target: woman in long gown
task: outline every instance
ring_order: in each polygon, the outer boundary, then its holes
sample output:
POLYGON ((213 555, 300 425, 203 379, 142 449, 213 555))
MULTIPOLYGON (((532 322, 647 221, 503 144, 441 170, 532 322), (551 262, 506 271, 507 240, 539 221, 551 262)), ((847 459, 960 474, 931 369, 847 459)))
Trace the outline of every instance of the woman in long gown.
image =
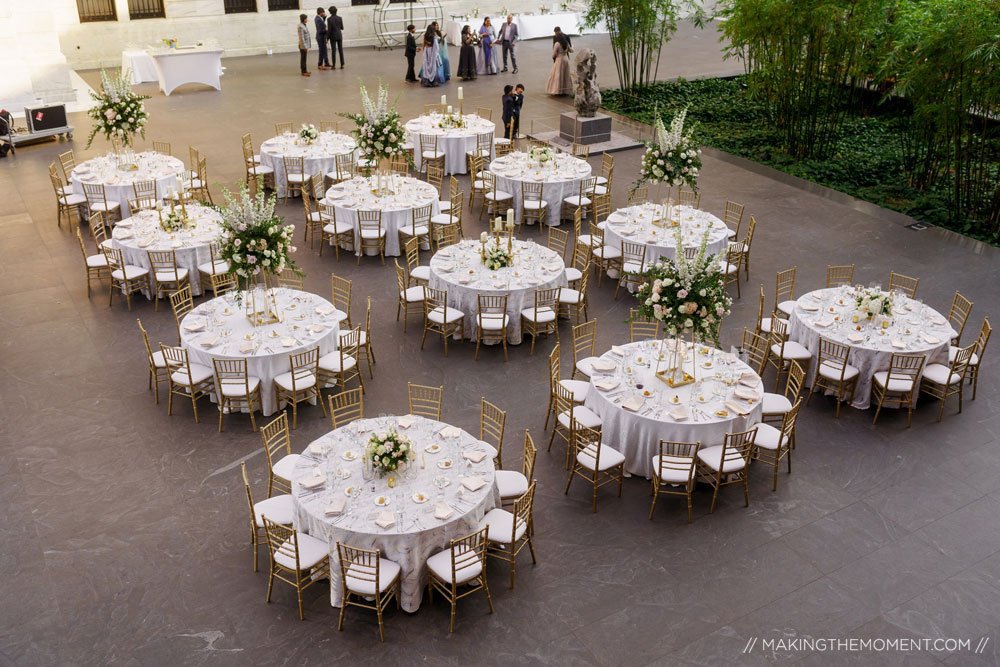
POLYGON ((481 46, 478 60, 477 73, 493 75, 499 72, 494 51, 495 31, 488 16, 479 30, 481 46))
POLYGON ((446 34, 444 34, 437 28, 437 36, 439 47, 439 51, 442 64, 442 82, 447 82, 451 77, 450 59, 448 52, 448 45, 446 39, 446 34))
POLYGON ((572 50, 563 34, 558 34, 554 42, 552 53, 553 63, 546 86, 546 93, 555 96, 573 94, 573 85, 568 54, 572 50))
POLYGON ((419 75, 421 85, 427 87, 433 87, 439 84, 438 80, 440 57, 433 25, 431 23, 428 27, 424 35, 422 43, 423 53, 422 66, 419 75))
POLYGON ((461 41, 461 46, 459 63, 457 72, 457 76, 464 80, 475 79, 477 75, 476 66, 476 52, 473 44, 476 40, 475 36, 472 34, 470 26, 466 25, 462 28, 461 41))

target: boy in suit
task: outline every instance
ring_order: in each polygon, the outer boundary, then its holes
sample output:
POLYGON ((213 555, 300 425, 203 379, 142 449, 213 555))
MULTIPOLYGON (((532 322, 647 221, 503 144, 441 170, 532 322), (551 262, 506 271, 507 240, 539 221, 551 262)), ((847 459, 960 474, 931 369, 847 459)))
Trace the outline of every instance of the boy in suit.
POLYGON ((513 105, 513 114, 512 127, 510 139, 513 140, 517 139, 519 135, 519 127, 520 115, 524 99, 524 84, 518 83, 515 88, 513 96, 514 100, 513 105))
POLYGON ((407 27, 406 44, 404 54, 407 60, 408 66, 405 81, 412 83, 417 81, 414 69, 414 61, 417 50, 416 40, 414 36, 415 26, 410 23, 407 27))
POLYGON ((511 139, 512 126, 514 115, 514 102, 513 87, 510 85, 505 85, 503 90, 502 103, 502 119, 504 126, 504 138, 511 139))

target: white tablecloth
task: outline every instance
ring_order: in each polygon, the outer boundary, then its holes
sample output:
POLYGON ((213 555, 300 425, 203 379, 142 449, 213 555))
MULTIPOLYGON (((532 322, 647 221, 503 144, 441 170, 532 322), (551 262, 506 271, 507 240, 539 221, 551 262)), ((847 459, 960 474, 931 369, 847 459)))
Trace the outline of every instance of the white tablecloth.
POLYGON ((386 245, 385 254, 389 256, 398 256, 402 254, 398 234, 399 228, 412 223, 412 213, 414 209, 430 204, 432 208, 432 216, 440 213, 439 195, 437 190, 430 184, 411 177, 393 176, 393 194, 379 197, 372 192, 376 178, 374 176, 369 178, 359 177, 337 184, 328 189, 321 203, 326 204, 332 203, 336 211, 337 220, 351 223, 355 230, 355 247, 360 254, 360 230, 356 210, 382 210, 382 226, 386 233, 386 245))
POLYGON ((564 153, 553 153, 553 160, 542 166, 530 161, 527 153, 517 151, 497 159, 490 164, 489 171, 497 175, 497 188, 513 195, 513 206, 516 221, 520 224, 522 194, 521 183, 526 181, 543 182, 542 198, 549 204, 545 222, 549 226, 559 226, 564 197, 579 195, 581 181, 591 175, 591 167, 588 162, 564 153))
MULTIPOLYGON (((646 261, 651 263, 663 257, 673 260, 676 254, 675 239, 676 227, 654 225, 652 220, 661 218, 661 207, 655 204, 644 204, 620 209, 608 216, 605 228, 605 245, 619 250, 623 240, 634 243, 640 243, 646 246, 646 261)), ((680 225, 685 247, 699 247, 705 231, 710 231, 705 253, 711 255, 725 252, 728 240, 726 224, 710 213, 688 207, 680 207, 674 217, 675 223, 680 225)))
POLYGON ((511 344, 520 344, 522 339, 521 326, 521 311, 533 307, 535 290, 566 286, 565 267, 557 253, 533 242, 514 241, 515 265, 492 271, 481 262, 479 242, 469 240, 444 249, 433 256, 430 263, 430 287, 448 292, 448 305, 465 313, 465 333, 467 338, 475 339, 477 328, 478 294, 508 294, 506 314, 510 317, 507 340, 511 344))
MULTIPOLYGON (((600 358, 616 365, 613 371, 593 374, 585 404, 602 419, 603 441, 625 454, 625 472, 650 478, 653 472, 652 459, 657 453, 660 439, 684 442, 700 442, 702 447, 722 444, 727 433, 745 431, 760 421, 762 410, 760 399, 752 402, 735 397, 736 382, 744 373, 754 377, 753 386, 747 388, 762 398, 763 384, 751 369, 732 355, 701 345, 697 346, 697 382, 674 389, 655 376, 657 360, 661 353, 661 341, 643 341, 622 346, 622 355, 609 351, 600 358), (645 399, 636 413, 622 407, 635 394, 645 399), (749 411, 745 417, 724 406, 727 401, 737 403, 749 411), (611 379, 619 384, 608 391, 601 391, 595 384, 611 379), (681 421, 671 417, 670 413, 680 408, 685 408, 689 416, 681 421), (635 387, 629 387, 628 368, 633 370, 632 381, 635 387)), ((685 367, 690 371, 692 353, 688 349, 685 367)), ((667 358, 667 350, 663 348, 662 354, 667 358)))
MULTIPOLYGON (((188 270, 192 295, 197 296, 203 293, 198 265, 211 262, 209 245, 219 237, 221 216, 216 210, 196 204, 187 204, 186 208, 192 224, 190 228, 174 232, 166 232, 160 227, 161 215, 155 210, 140 211, 118 223, 112 231, 113 246, 121 248, 124 260, 128 264, 150 268, 148 251, 174 250, 177 266, 188 270)), ((169 208, 162 212, 163 217, 169 214, 169 208)))
POLYGON ((147 51, 143 49, 129 49, 122 51, 122 63, 121 67, 123 71, 127 70, 131 72, 131 82, 134 84, 157 81, 157 73, 152 59, 147 51))
POLYGON ((120 170, 117 165, 115 156, 111 153, 88 160, 78 165, 70 175, 70 181, 73 185, 74 192, 83 194, 82 183, 103 183, 105 187, 105 196, 109 203, 116 202, 120 204, 122 217, 128 217, 130 213, 128 200, 135 198, 134 182, 155 180, 157 197, 162 199, 166 197, 169 188, 180 189, 179 174, 186 175, 188 171, 182 161, 174 157, 150 151, 136 153, 138 170, 120 170))
POLYGON ((813 355, 807 374, 807 386, 811 386, 816 372, 815 364, 820 336, 851 347, 848 363, 860 370, 852 406, 859 409, 866 409, 870 406, 872 379, 876 372, 888 370, 892 352, 926 354, 925 364, 942 363, 947 365, 950 340, 957 334, 944 317, 933 308, 904 296, 897 296, 894 303, 894 315, 888 328, 882 329, 880 317, 870 321, 863 317, 854 323, 855 306, 854 287, 837 287, 817 290, 802 296, 791 314, 789 321, 789 337, 806 347, 813 355), (819 326, 817 322, 830 322, 828 326, 819 326), (893 346, 894 339, 901 347, 893 346), (851 335, 860 340, 851 340, 851 335))
POLYGON ((337 541, 352 547, 381 550, 381 556, 401 566, 401 607, 408 612, 417 612, 427 583, 426 559, 449 546, 450 541, 474 532, 487 512, 500 504, 494 482, 495 472, 490 455, 475 464, 463 458, 462 452, 485 451, 483 444, 467 432, 457 429, 457 437, 443 438, 439 434, 447 424, 416 416, 409 416, 413 423, 406 429, 399 427, 400 417, 391 416, 356 421, 315 440, 303 453, 293 473, 293 491, 296 528, 329 543, 331 565, 331 604, 336 607, 341 605, 341 582, 337 541), (409 472, 396 473, 396 487, 389 489, 386 478, 375 476, 370 482, 363 479, 362 455, 372 434, 385 432, 390 427, 410 439, 417 453, 409 472), (328 478, 325 486, 313 491, 302 488, 298 482, 317 473, 328 478), (327 517, 326 510, 334 498, 349 497, 343 514, 327 517), (435 507, 440 501, 453 507, 453 513, 446 521, 435 518, 435 507), (386 529, 376 525, 375 520, 384 510, 394 515, 394 524, 386 529), (476 491, 467 490, 461 482, 466 478, 477 478, 486 483, 476 491), (348 490, 356 486, 358 495, 350 498, 348 490), (349 451, 354 457, 353 461, 344 459, 349 451), (440 467, 443 462, 451 463, 447 469, 440 467), (380 497, 387 505, 376 505, 380 497))
POLYGON ((202 83, 221 91, 221 78, 222 71, 221 58, 223 49, 207 47, 194 47, 190 48, 155 50, 150 52, 157 75, 160 90, 168 96, 178 87, 186 83, 202 83))
POLYGON ((236 304, 233 296, 229 295, 213 299, 198 306, 181 320, 181 345, 189 350, 189 360, 213 368, 212 358, 247 358, 249 375, 260 377, 263 414, 269 416, 278 410, 273 381, 275 377, 290 370, 289 355, 299 353, 318 345, 322 356, 337 349, 340 322, 346 315, 334 309, 330 301, 310 293, 284 288, 275 288, 277 306, 281 319, 278 323, 254 327, 246 317, 243 305, 236 304), (200 342, 218 337, 218 341, 211 347, 204 347, 200 342), (199 323, 205 325, 195 332, 189 329, 199 323), (316 309, 325 309, 331 314, 321 315, 316 309))
MULTIPOLYGON (((414 146, 415 164, 418 170, 421 168, 422 154, 419 148, 421 135, 437 136, 437 150, 445 152, 445 174, 467 174, 466 153, 477 148, 477 135, 488 132, 495 133, 496 127, 494 123, 474 114, 466 114, 464 118, 466 126, 462 128, 450 128, 444 129, 438 126, 442 121, 443 116, 439 114, 422 115, 407 122, 405 127, 412 137, 412 142, 414 146)), ((491 158, 493 157, 493 144, 491 139, 491 158)))
POLYGON ((354 152, 357 147, 356 141, 348 135, 330 132, 322 132, 314 143, 308 144, 295 133, 288 133, 268 139, 262 143, 260 153, 262 165, 271 167, 274 171, 277 197, 285 197, 286 187, 284 157, 304 157, 304 174, 309 175, 336 173, 336 156, 354 152))

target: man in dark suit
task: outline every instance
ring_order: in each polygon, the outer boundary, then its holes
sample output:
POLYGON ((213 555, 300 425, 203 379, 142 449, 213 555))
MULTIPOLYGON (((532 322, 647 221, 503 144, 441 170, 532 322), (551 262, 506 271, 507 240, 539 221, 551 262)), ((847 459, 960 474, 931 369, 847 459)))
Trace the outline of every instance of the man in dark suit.
POLYGON ((524 84, 518 83, 515 87, 513 97, 513 116, 510 140, 516 140, 519 134, 519 124, 521 111, 524 99, 524 84))
POLYGON ((339 54, 341 64, 340 68, 344 69, 344 59, 342 43, 342 35, 344 26, 342 18, 337 13, 337 8, 334 6, 329 6, 329 16, 327 20, 328 31, 328 35, 330 43, 330 52, 332 63, 332 68, 336 68, 337 55, 339 54))
POLYGON ((316 34, 316 38, 319 55, 319 60, 317 69, 322 70, 331 69, 327 52, 327 27, 325 10, 320 6, 314 19, 316 34))
POLYGON ((405 81, 412 83, 417 81, 414 69, 414 62, 417 51, 416 41, 414 36, 415 26, 410 24, 405 28, 407 29, 406 42, 404 54, 407 59, 408 66, 405 81))
POLYGON ((502 105, 502 121, 504 125, 504 138, 511 139, 511 134, 514 115, 514 103, 513 86, 507 85, 503 88, 502 105))

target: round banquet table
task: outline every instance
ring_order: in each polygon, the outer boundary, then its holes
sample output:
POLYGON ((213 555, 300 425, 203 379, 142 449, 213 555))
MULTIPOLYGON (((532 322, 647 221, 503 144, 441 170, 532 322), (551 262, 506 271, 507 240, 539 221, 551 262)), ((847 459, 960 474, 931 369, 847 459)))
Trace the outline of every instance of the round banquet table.
MULTIPOLYGON (((475 114, 467 114, 462 116, 467 126, 460 128, 443 128, 439 126, 444 116, 436 112, 412 119, 406 123, 405 128, 411 135, 414 148, 415 165, 418 171, 421 169, 422 155, 419 149, 421 136, 433 136, 437 138, 437 149, 445 154, 445 174, 467 174, 466 153, 475 150, 477 146, 477 135, 487 133, 495 134, 496 128, 494 123, 475 114)), ((493 157, 493 143, 491 138, 491 158, 493 157)))
POLYGON ((430 287, 447 291, 448 306, 461 310, 465 315, 465 336, 475 340, 477 331, 478 295, 508 294, 507 313, 509 320, 507 340, 509 344, 520 344, 522 340, 521 325, 521 311, 534 307, 534 290, 567 286, 564 262, 557 253, 532 241, 513 240, 515 258, 514 265, 493 271, 485 267, 480 256, 480 245, 478 241, 467 240, 441 250, 433 256, 430 262, 430 287))
POLYGON ((382 210, 382 227, 386 233, 386 244, 385 253, 388 257, 401 255, 398 231, 401 227, 412 224, 412 214, 415 209, 428 205, 432 206, 431 216, 438 215, 440 211, 438 192, 432 185, 411 177, 401 176, 392 176, 392 194, 381 196, 374 194, 373 189, 376 176, 368 177, 359 177, 336 184, 328 189, 320 203, 334 206, 338 221, 351 223, 355 231, 355 247, 360 255, 360 230, 356 210, 382 210))
POLYGON ((261 378, 262 414, 269 416, 278 410, 273 381, 275 377, 290 370, 289 356, 319 346, 321 356, 336 350, 339 336, 339 322, 347 316, 325 299, 311 293, 285 288, 274 288, 275 298, 281 321, 277 323, 255 327, 247 319, 243 306, 235 302, 235 297, 231 294, 210 300, 196 307, 181 320, 180 327, 181 345, 188 350, 190 360, 213 369, 213 358, 247 358, 249 375, 261 378))
MULTIPOLYGON (((926 356, 925 364, 938 363, 947 365, 950 341, 957 334, 943 316, 934 309, 914 299, 898 294, 894 298, 894 314, 887 329, 881 327, 881 318, 870 320, 860 316, 858 324, 853 321, 855 310, 855 288, 850 286, 818 289, 799 298, 789 320, 788 336, 806 347, 813 355, 807 374, 806 385, 811 386, 815 376, 820 337, 851 347, 847 362, 860 371, 851 406, 860 409, 867 409, 870 405, 872 378, 876 372, 888 370, 892 353, 922 354, 926 356)), ((914 402, 919 392, 914 392, 914 402)))
POLYGON ((296 528, 329 544, 331 568, 331 604, 336 607, 341 604, 341 582, 337 542, 360 548, 381 550, 381 556, 401 566, 401 607, 408 612, 417 612, 427 582, 426 559, 449 545, 451 540, 474 532, 487 512, 500 505, 493 462, 483 443, 465 431, 434 420, 410 415, 358 420, 333 431, 312 442, 298 459, 292 477, 296 528), (390 428, 409 438, 417 454, 408 471, 396 472, 396 488, 388 488, 387 478, 363 479, 362 457, 371 434, 384 432, 390 428), (325 484, 309 490, 300 483, 317 475, 325 478, 325 484), (327 514, 327 508, 338 498, 347 499, 341 514, 327 514), (443 520, 436 517, 436 508, 444 502, 452 509, 449 517, 443 520), (391 516, 393 524, 382 528, 376 521, 384 512, 391 516), (472 478, 483 483, 475 492, 465 486, 472 478), (483 455, 477 464, 463 455, 476 457, 483 455))
POLYGON ((78 165, 70 174, 70 181, 73 186, 73 191, 82 195, 84 192, 82 184, 104 184, 107 203, 117 202, 121 205, 121 217, 128 217, 130 213, 128 200, 135 198, 134 183, 144 181, 155 181, 157 198, 166 199, 169 188, 180 189, 180 175, 185 181, 188 175, 185 165, 179 159, 152 151, 136 152, 136 164, 138 168, 134 170, 123 170, 118 168, 115 156, 111 153, 93 158, 78 165))
POLYGON ((296 133, 285 133, 263 141, 260 151, 261 164, 273 168, 277 197, 286 197, 286 182, 284 157, 303 157, 305 175, 325 174, 329 172, 336 172, 336 156, 355 152, 357 145, 356 141, 350 136, 332 132, 321 132, 317 140, 309 144, 296 133))
POLYGON ((513 207, 516 221, 520 224, 521 220, 522 182, 543 182, 542 198, 548 203, 546 222, 549 226, 559 226, 563 200, 567 197, 579 195, 581 181, 591 175, 591 167, 588 162, 565 153, 554 153, 552 161, 543 166, 529 160, 528 154, 517 151, 495 160, 489 165, 489 171, 496 174, 497 188, 513 195, 513 207))
POLYGON ((661 206, 648 203, 620 209, 609 215, 604 228, 606 245, 620 250, 622 240, 646 245, 646 263, 653 263, 661 257, 674 260, 676 253, 675 235, 677 226, 681 229, 684 248, 698 248, 707 230, 709 234, 705 252, 710 255, 724 253, 728 245, 728 229, 723 221, 710 213, 689 207, 677 207, 670 226, 661 226, 659 210, 661 206))
MULTIPOLYGON (((148 251, 174 251, 177 267, 187 269, 192 295, 197 296, 203 293, 198 265, 211 262, 210 244, 218 239, 221 232, 219 223, 223 217, 214 209, 193 203, 185 205, 191 224, 191 228, 168 233, 160 227, 160 213, 155 210, 142 210, 119 222, 112 231, 112 246, 121 249, 125 263, 150 269, 148 251)), ((164 211, 163 216, 167 215, 168 211, 164 211)))
MULTIPOLYGON (((657 358, 661 353, 661 341, 642 341, 615 348, 605 353, 596 364, 584 404, 601 418, 604 441, 625 455, 625 472, 650 478, 653 472, 652 459, 658 452, 659 441, 700 442, 702 447, 722 444, 726 434, 747 430, 761 420, 763 385, 759 376, 733 355, 702 345, 697 345, 697 382, 673 388, 655 376, 657 358)), ((690 372, 691 346, 686 344, 686 366, 690 372)))

